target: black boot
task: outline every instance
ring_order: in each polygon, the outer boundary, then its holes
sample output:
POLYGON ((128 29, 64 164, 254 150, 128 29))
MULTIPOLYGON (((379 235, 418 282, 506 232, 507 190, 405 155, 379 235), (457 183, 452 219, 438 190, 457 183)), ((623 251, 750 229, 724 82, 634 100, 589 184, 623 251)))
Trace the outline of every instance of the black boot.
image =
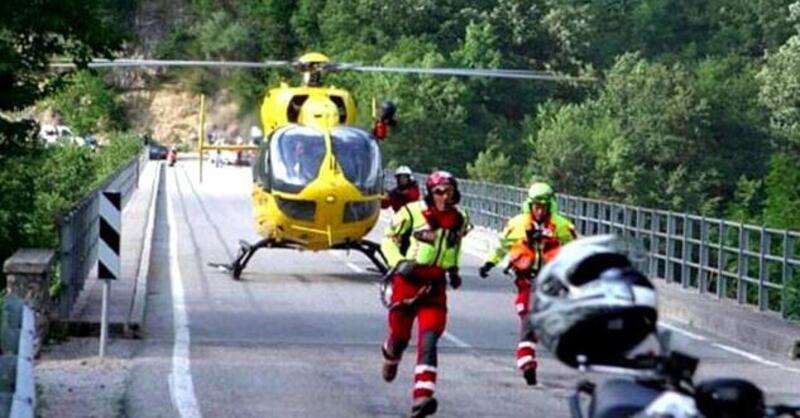
POLYGON ((395 378, 397 374, 398 368, 398 363, 389 361, 385 359, 382 368, 382 375, 383 379, 387 382, 392 382, 395 378))
POLYGON ((422 397, 424 398, 419 398, 415 401, 411 411, 410 418, 422 418, 427 416, 432 415, 436 412, 438 407, 438 403, 436 399, 432 397, 422 397))
POLYGON ((529 386, 535 386, 537 383, 537 375, 536 368, 534 367, 530 367, 523 370, 523 376, 526 382, 529 386))

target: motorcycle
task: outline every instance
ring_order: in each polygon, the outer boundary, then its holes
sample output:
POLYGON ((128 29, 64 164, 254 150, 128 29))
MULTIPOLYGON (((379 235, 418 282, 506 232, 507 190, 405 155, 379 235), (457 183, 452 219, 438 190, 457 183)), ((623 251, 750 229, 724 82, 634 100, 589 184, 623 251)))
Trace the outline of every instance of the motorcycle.
POLYGON ((586 380, 579 382, 574 392, 568 399, 571 418, 669 417, 678 418, 757 418, 786 416, 800 418, 800 403, 765 405, 763 392, 755 385, 747 380, 736 378, 717 378, 695 383, 693 377, 699 362, 698 358, 669 349, 670 332, 658 331, 656 335, 662 354, 648 353, 639 355, 611 364, 592 364, 584 359, 578 360, 578 370, 585 372, 598 372, 618 376, 604 381, 599 384, 586 380), (589 398, 588 405, 584 405, 583 398, 589 398))
POLYGON ((800 403, 767 405, 762 391, 752 382, 737 378, 718 378, 696 383, 693 378, 700 359, 670 348, 671 333, 657 328, 656 288, 635 264, 645 259, 641 243, 632 238, 605 235, 582 238, 564 246, 554 260, 544 265, 537 275, 531 322, 540 340, 562 363, 583 372, 600 372, 613 376, 598 383, 588 380, 580 381, 568 401, 571 418, 672 417, 677 418, 757 418, 786 416, 800 418, 800 403))

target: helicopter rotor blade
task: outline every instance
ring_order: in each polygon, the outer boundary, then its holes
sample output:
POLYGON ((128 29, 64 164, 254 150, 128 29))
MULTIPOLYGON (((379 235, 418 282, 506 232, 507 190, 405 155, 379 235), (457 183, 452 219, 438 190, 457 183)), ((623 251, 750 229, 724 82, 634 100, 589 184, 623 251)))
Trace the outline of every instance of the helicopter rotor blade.
POLYGON ((523 70, 493 69, 446 68, 430 68, 408 67, 384 66, 365 66, 357 64, 340 64, 337 65, 337 70, 348 70, 364 72, 394 73, 405 74, 436 75, 455 76, 523 79, 553 81, 568 81, 589 82, 597 80, 591 77, 574 77, 545 71, 523 70))
MULTIPOLYGON (((88 68, 113 68, 136 67, 204 67, 227 68, 269 68, 285 66, 290 66, 292 62, 286 61, 265 61, 259 62, 237 61, 214 61, 192 60, 165 60, 143 59, 117 59, 113 60, 101 59, 94 59, 88 63, 88 68)), ((77 68, 73 62, 65 61, 57 61, 50 64, 50 68, 77 68)))

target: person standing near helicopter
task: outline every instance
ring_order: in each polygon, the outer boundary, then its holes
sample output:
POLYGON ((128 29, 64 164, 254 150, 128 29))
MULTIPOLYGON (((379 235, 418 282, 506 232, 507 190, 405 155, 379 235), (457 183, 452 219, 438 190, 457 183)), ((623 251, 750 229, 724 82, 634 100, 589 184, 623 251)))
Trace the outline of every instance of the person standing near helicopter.
POLYGON ((530 186, 527 196, 522 206, 522 213, 510 219, 505 226, 496 249, 489 253, 483 266, 478 269, 481 278, 487 278, 490 270, 508 254, 508 268, 514 272, 517 291, 515 305, 519 321, 519 339, 516 352, 517 366, 522 372, 525 380, 529 385, 537 385, 536 338, 527 317, 531 310, 531 299, 532 281, 544 263, 549 262, 563 245, 577 238, 573 224, 565 217, 559 213, 554 191, 548 183, 536 182, 530 186))
POLYGON ((388 306, 388 335, 382 347, 384 361, 382 371, 383 379, 389 383, 395 379, 401 358, 409 343, 413 321, 418 320, 417 360, 414 377, 412 417, 425 417, 436 412, 438 404, 434 396, 437 373, 437 342, 445 330, 447 311, 446 289, 447 279, 454 290, 461 286, 459 266, 461 241, 471 228, 468 214, 456 207, 460 199, 457 181, 449 172, 435 171, 427 178, 424 202, 414 202, 396 214, 385 232, 381 247, 392 269, 386 278, 391 281, 391 295, 386 302, 388 306), (412 232, 408 252, 400 252, 401 238, 408 231, 412 232))
POLYGON ((412 171, 408 166, 402 165, 397 168, 394 174, 396 181, 396 186, 388 191, 385 197, 381 198, 381 208, 384 209, 391 207, 395 213, 408 204, 420 200, 420 192, 418 183, 414 180, 412 171))

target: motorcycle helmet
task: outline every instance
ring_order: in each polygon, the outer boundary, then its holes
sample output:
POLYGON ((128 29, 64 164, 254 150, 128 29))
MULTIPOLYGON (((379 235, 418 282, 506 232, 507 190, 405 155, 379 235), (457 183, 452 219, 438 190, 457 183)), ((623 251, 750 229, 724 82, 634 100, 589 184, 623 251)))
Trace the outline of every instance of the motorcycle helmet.
POLYGON ((612 234, 578 239, 564 246, 556 257, 542 269, 537 278, 531 321, 537 335, 544 345, 562 362, 572 367, 577 367, 582 364, 599 364, 612 365, 624 359, 627 352, 634 348, 656 329, 657 313, 655 289, 647 277, 634 268, 628 253, 629 244, 612 234))
POLYGON ((433 201, 432 192, 435 187, 445 185, 452 186, 454 192, 452 200, 450 203, 454 205, 459 203, 461 196, 456 178, 451 174, 449 172, 440 170, 441 171, 435 171, 428 176, 426 183, 426 193, 425 200, 426 204, 430 206, 433 205, 433 201))

